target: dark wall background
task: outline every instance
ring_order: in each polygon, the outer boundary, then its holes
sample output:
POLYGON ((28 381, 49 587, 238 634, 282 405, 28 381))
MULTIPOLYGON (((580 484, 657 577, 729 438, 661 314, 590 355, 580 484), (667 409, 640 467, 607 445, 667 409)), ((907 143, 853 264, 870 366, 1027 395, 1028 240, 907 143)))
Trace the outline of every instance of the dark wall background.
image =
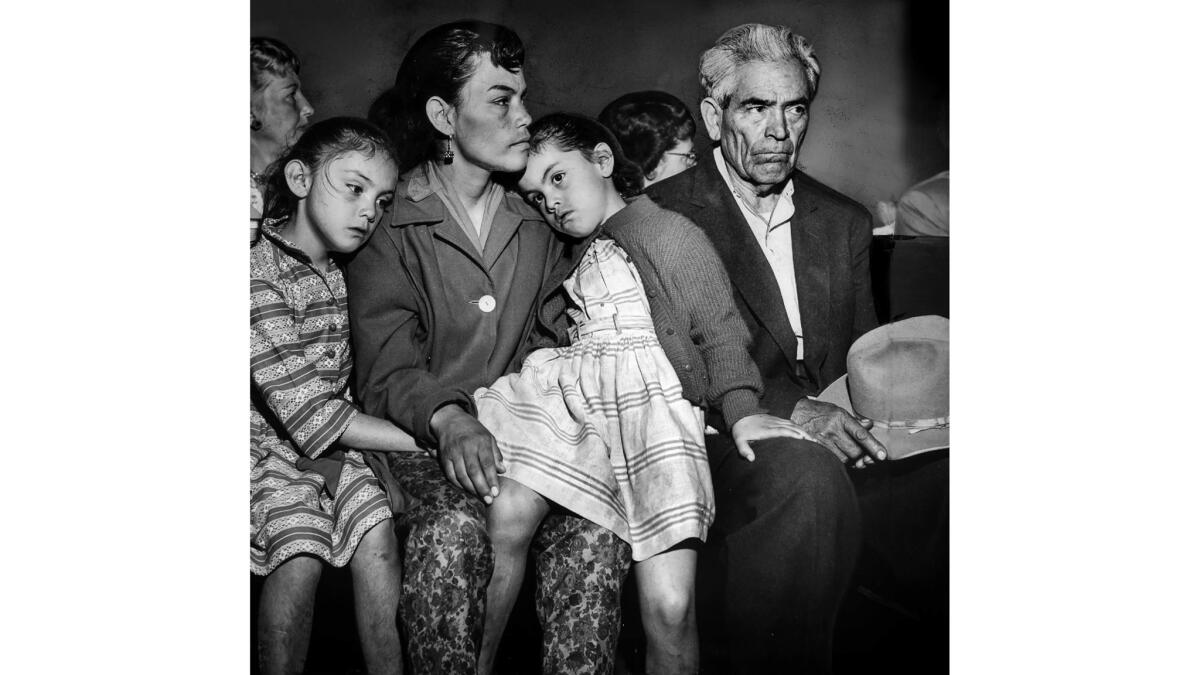
MULTIPOLYGON (((390 0, 252 0, 250 34, 274 36, 290 45, 302 59, 302 86, 316 109, 315 120, 339 114, 364 115, 377 95, 392 85, 397 68, 410 42, 434 25, 464 18, 489 20, 511 26, 526 43, 530 110, 535 117, 558 109, 596 115, 604 104, 624 92, 658 88, 673 93, 688 103, 699 124, 697 58, 724 30, 744 22, 782 23, 812 40, 822 64, 822 77, 801 159, 808 173, 869 206, 878 199, 894 198, 910 184, 949 167, 949 147, 939 137, 948 127, 948 0, 751 0, 739 2, 708 0, 575 0, 390 0)), ((708 145, 701 125, 697 145, 708 145)))

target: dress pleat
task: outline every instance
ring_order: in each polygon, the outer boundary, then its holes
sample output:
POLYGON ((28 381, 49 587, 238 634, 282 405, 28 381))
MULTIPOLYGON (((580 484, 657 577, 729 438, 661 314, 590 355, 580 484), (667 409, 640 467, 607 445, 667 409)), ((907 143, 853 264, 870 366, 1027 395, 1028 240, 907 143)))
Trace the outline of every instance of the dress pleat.
POLYGON ((565 287, 576 305, 568 309, 576 336, 570 346, 536 351, 527 358, 520 371, 474 393, 480 421, 493 432, 509 470, 503 475, 524 485, 556 503, 616 533, 631 545, 634 560, 644 560, 688 538, 704 539, 714 516, 714 501, 704 442, 701 410, 683 398, 681 384, 658 341, 638 274, 626 253, 610 239, 596 239, 565 287))

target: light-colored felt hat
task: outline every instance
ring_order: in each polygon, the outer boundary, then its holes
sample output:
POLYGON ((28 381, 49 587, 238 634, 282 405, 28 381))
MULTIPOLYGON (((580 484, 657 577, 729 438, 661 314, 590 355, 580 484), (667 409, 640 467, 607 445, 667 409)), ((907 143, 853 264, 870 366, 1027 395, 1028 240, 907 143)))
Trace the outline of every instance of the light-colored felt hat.
POLYGON ((867 417, 874 422, 869 432, 886 447, 888 459, 900 459, 925 452, 949 447, 949 319, 931 315, 916 317, 881 326, 860 337, 850 348, 847 358, 847 374, 835 381, 818 396, 817 400, 837 405, 861 417, 867 417))

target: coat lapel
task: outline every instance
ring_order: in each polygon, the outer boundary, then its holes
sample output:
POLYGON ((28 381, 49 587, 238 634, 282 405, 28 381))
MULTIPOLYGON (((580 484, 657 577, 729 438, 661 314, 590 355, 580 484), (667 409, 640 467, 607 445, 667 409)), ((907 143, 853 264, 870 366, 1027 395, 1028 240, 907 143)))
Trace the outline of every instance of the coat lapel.
POLYGON ((482 269, 487 270, 476 246, 453 218, 444 204, 430 189, 422 168, 418 167, 404 177, 407 182, 407 187, 402 198, 396 200, 391 217, 391 227, 400 227, 420 223, 429 224, 432 236, 445 241, 482 269))
POLYGON ((517 196, 506 193, 501 199, 511 200, 497 211, 491 226, 487 241, 484 243, 483 262, 490 271, 521 225, 524 220, 541 220, 534 214, 526 214, 524 204, 517 196))
POLYGON ((458 250, 482 269, 487 270, 477 248, 457 222, 447 213, 443 220, 431 228, 433 236, 446 242, 458 250))
POLYGON ((797 294, 804 341, 804 360, 811 373, 818 372, 827 353, 827 346, 821 339, 830 333, 831 281, 829 262, 835 257, 829 249, 830 243, 824 231, 824 217, 811 193, 802 182, 793 177, 793 202, 795 209, 791 224, 794 264, 796 272, 797 294))
POLYGON ((694 204, 704 208, 697 213, 697 223, 708 235, 725 265, 733 286, 750 310, 789 360, 795 360, 796 343, 777 283, 768 262, 727 185, 719 173, 712 153, 706 153, 696 169, 691 198, 694 204))

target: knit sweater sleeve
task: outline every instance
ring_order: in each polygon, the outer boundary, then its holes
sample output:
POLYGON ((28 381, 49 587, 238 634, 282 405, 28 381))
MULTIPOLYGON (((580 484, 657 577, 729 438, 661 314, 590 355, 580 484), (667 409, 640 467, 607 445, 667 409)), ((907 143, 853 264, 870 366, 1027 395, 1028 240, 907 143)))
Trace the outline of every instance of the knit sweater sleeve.
POLYGON ((759 403, 763 390, 761 376, 749 353, 750 335, 733 300, 732 287, 719 256, 704 232, 683 216, 663 210, 664 223, 655 225, 661 235, 653 238, 651 257, 661 262, 656 265, 680 318, 685 321, 690 337, 702 356, 708 377, 705 401, 720 410, 727 428, 748 415, 767 412, 759 403))

